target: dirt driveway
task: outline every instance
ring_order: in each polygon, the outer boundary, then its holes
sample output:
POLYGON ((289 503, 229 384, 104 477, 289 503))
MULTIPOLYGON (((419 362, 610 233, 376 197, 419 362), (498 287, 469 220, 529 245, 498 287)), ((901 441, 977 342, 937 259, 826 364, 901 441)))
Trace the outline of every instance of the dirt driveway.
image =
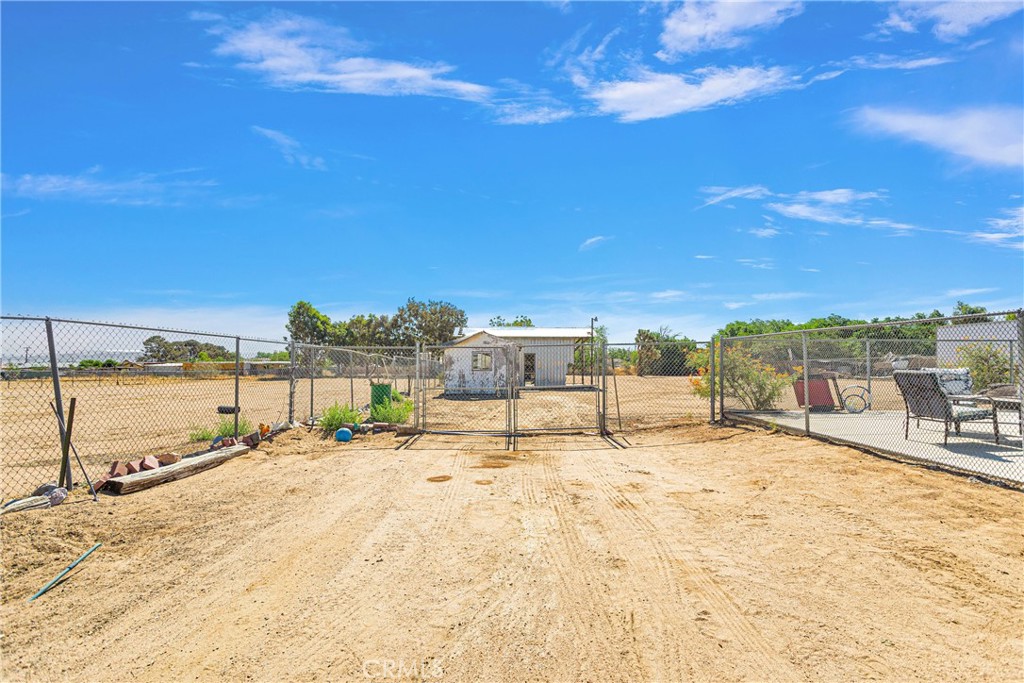
POLYGON ((1024 499, 1021 494, 795 437, 698 425, 636 436, 633 449, 616 450, 597 438, 522 439, 523 452, 501 451, 503 442, 425 436, 407 451, 386 435, 343 446, 296 430, 210 472, 141 493, 2 518, 2 680, 226 680, 663 681, 690 680, 1021 680, 1024 625, 1024 499), (67 581, 32 605, 24 600, 95 541, 105 544, 67 581))

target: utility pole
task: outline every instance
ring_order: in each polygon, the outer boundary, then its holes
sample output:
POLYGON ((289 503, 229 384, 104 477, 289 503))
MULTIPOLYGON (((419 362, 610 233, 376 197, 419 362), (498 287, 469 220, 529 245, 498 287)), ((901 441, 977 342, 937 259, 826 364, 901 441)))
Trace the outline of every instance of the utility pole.
POLYGON ((595 316, 590 319, 590 328, 591 333, 590 338, 590 352, 591 385, 595 384, 594 383, 595 370, 594 366, 595 362, 594 345, 594 323, 599 319, 595 316))

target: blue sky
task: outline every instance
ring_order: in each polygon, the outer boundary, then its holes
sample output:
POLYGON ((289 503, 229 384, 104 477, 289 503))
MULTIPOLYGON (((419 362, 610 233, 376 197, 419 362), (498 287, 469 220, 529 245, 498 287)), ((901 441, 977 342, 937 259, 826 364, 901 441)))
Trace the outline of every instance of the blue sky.
POLYGON ((407 297, 447 299, 468 311, 471 325, 485 325, 492 315, 530 315, 538 325, 586 325, 594 314, 616 340, 631 341, 637 328, 661 326, 701 339, 731 319, 841 315, 866 318, 951 308, 959 298, 997 310, 1018 307, 1024 299, 1024 116, 1022 3, 341 3, 3 3, 2 7, 2 306, 4 313, 56 315, 281 337, 288 306, 303 298, 333 317, 395 310, 407 297))

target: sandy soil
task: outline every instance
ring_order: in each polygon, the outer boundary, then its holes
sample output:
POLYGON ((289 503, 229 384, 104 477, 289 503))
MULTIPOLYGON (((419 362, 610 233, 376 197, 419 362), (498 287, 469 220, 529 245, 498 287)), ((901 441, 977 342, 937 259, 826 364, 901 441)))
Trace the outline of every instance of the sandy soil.
POLYGON ((696 425, 632 436, 633 448, 617 451, 598 438, 522 439, 522 451, 506 452, 498 440, 424 436, 405 451, 388 435, 343 446, 297 430, 207 473, 141 493, 2 517, 2 680, 251 680, 650 681, 699 680, 1021 680, 1024 624, 1024 509, 1021 494, 799 438, 731 428, 696 425), (31 605, 25 599, 95 541, 105 544, 61 585, 31 605))

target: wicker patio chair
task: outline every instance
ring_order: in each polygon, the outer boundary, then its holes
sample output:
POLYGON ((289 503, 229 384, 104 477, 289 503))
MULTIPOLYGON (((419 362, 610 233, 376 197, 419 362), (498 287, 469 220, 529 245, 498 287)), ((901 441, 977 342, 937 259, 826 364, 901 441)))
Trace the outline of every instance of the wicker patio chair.
POLYGON ((999 431, 995 411, 989 407, 984 407, 955 403, 943 390, 935 373, 923 371, 895 371, 893 376, 905 403, 905 439, 909 439, 909 422, 912 417, 918 420, 930 420, 944 423, 944 445, 948 445, 949 428, 953 425, 956 435, 960 434, 961 423, 973 421, 992 420, 996 443, 999 444, 999 431))

